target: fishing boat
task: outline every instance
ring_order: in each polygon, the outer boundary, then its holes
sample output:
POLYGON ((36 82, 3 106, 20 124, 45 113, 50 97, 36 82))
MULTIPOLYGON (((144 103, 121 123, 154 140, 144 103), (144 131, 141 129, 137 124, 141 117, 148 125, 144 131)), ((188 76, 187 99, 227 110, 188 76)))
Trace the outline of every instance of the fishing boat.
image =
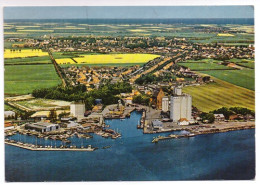
POLYGON ((94 151, 96 149, 94 148, 90 145, 87 145, 89 146, 85 149, 88 151, 94 151))
POLYGON ((112 147, 110 146, 111 145, 102 147, 102 149, 106 149, 112 147))

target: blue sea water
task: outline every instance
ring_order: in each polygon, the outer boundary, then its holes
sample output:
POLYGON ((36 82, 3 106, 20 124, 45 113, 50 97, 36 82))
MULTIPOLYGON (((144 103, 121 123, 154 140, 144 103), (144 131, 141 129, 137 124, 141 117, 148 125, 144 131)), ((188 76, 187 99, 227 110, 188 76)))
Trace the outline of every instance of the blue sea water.
MULTIPOLYGON (((112 129, 117 129, 123 136, 115 140, 111 139, 106 139, 96 135, 91 139, 71 138, 73 144, 77 143, 86 145, 90 144, 100 149, 90 152, 52 151, 30 151, 9 145, 5 145, 5 165, 6 181, 13 181, 17 182, 30 181, 106 181, 123 180, 132 181, 136 180, 140 181, 147 180, 207 180, 224 179, 228 180, 253 179, 255 176, 255 129, 196 136, 197 137, 166 140, 155 144, 151 142, 154 137, 159 135, 157 134, 143 134, 141 130, 135 128, 141 117, 141 114, 134 111, 129 119, 121 120, 106 120, 112 129), (101 149, 103 146, 111 146, 111 148, 101 149)), ((20 139, 26 136, 17 135, 12 139, 20 139)), ((27 142, 35 142, 32 138, 27 137, 27 142)), ((42 144, 49 141, 38 140, 37 142, 42 144)), ((161 135, 168 135, 169 133, 160 134, 161 135)))

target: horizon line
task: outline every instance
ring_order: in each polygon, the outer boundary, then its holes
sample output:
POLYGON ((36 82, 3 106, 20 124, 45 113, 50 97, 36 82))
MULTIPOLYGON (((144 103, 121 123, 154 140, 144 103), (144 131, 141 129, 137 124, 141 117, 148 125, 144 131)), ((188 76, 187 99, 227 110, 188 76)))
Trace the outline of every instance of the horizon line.
POLYGON ((133 20, 140 19, 146 20, 153 19, 255 19, 254 17, 252 18, 246 18, 240 17, 242 18, 232 18, 228 17, 230 18, 28 18, 24 19, 23 17, 23 19, 15 18, 16 19, 10 18, 4 18, 4 20, 63 20, 61 19, 65 20, 69 20, 86 19, 90 20, 93 19, 108 19, 112 20, 110 19, 116 20, 135 19, 133 20))

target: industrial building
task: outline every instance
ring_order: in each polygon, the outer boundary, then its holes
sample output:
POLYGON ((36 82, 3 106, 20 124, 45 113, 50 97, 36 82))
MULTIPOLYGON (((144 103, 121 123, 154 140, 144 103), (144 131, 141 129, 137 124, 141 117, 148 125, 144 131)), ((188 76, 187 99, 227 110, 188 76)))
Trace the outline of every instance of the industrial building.
POLYGON ((60 126, 57 124, 50 123, 46 122, 38 122, 36 123, 29 123, 25 124, 25 129, 34 130, 42 133, 47 132, 58 130, 60 129, 60 126))
POLYGON ((70 112, 71 116, 73 116, 77 118, 78 120, 82 120, 80 119, 84 118, 85 108, 85 103, 81 101, 79 102, 72 102, 70 105, 70 112))
POLYGON ((182 93, 182 91, 181 87, 175 87, 174 90, 173 96, 171 96, 170 115, 170 119, 173 120, 174 123, 177 123, 181 125, 185 124, 186 125, 188 120, 188 122, 193 122, 192 113, 192 98, 190 95, 182 93), (182 120, 185 120, 185 123, 182 123, 182 120))
POLYGON ((154 129, 159 129, 163 127, 163 125, 161 121, 159 120, 153 120, 152 123, 154 129))
POLYGON ((162 99, 162 111, 165 112, 169 111, 169 98, 166 96, 165 95, 162 99))

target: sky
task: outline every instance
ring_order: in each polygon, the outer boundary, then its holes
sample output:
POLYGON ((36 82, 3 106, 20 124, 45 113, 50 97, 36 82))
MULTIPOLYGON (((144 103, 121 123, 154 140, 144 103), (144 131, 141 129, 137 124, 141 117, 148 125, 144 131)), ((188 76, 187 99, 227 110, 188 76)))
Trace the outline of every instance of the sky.
POLYGON ((142 18, 146 19, 149 18, 157 19, 155 18, 254 18, 254 6, 127 6, 100 6, 78 7, 72 6, 74 7, 4 7, 4 19, 82 19, 80 18, 89 19, 93 19, 98 18, 102 19, 106 18, 111 19, 119 19, 142 18))

